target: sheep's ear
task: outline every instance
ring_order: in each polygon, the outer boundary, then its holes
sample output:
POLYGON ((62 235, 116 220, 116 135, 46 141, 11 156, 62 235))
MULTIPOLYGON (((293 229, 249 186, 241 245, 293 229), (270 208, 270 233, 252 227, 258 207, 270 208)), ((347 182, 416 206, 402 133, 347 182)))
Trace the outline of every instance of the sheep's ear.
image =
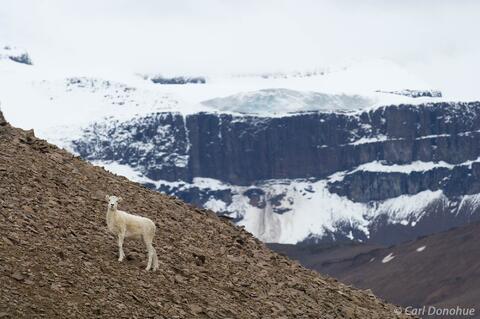
POLYGON ((109 195, 106 195, 105 198, 106 201, 109 201, 109 195))
POLYGON ((123 200, 123 198, 122 197, 118 197, 118 202, 122 202, 123 200))

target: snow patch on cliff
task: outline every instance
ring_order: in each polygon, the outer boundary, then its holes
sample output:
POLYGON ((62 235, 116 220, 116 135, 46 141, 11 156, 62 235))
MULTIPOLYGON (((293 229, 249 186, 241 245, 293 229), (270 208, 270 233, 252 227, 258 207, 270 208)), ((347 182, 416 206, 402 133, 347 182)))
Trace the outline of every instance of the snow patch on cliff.
POLYGON ((424 246, 419 247, 415 250, 418 252, 421 252, 425 250, 426 248, 425 244, 424 246))
POLYGON ((400 165, 396 164, 392 165, 387 165, 386 163, 379 161, 374 161, 364 164, 363 164, 356 168, 352 173, 358 171, 381 172, 385 172, 389 173, 394 172, 410 174, 411 172, 426 171, 431 170, 437 168, 443 168, 454 169, 455 165, 447 163, 443 161, 437 162, 431 162, 415 161, 409 164, 400 165))
POLYGON ((391 253, 389 254, 382 259, 382 263, 387 263, 394 259, 396 257, 392 254, 394 253, 391 253))
POLYGON ((410 174, 413 172, 424 172, 439 168, 454 169, 455 167, 466 166, 470 168, 475 163, 480 163, 480 157, 474 160, 471 160, 456 164, 450 164, 444 161, 434 162, 415 161, 408 164, 402 164, 404 165, 397 164, 389 165, 385 162, 381 161, 374 161, 363 164, 350 171, 343 171, 334 173, 328 177, 329 182, 340 182, 348 175, 361 171, 369 172, 390 173, 397 173, 410 174))
POLYGON ((373 203, 373 204, 369 211, 370 216, 374 217, 384 214, 388 215, 389 219, 392 223, 398 223, 406 225, 416 222, 421 218, 430 204, 438 200, 448 201, 448 200, 441 190, 434 191, 426 190, 413 195, 403 195, 383 201, 373 203))
POLYGON ((130 166, 125 164, 121 164, 113 161, 102 161, 96 160, 98 161, 90 161, 93 165, 101 167, 110 172, 117 175, 125 177, 134 182, 142 184, 152 184, 158 187, 163 183, 158 182, 151 179, 145 176, 137 169, 133 168, 130 166))
POLYGON ((380 134, 374 137, 363 137, 355 141, 356 142, 349 143, 349 145, 357 145, 373 143, 381 142, 389 140, 387 139, 389 138, 385 135, 380 134))
POLYGON ((226 211, 226 209, 227 205, 222 200, 216 199, 212 197, 203 205, 204 207, 204 208, 212 210, 216 212, 221 212, 226 211))

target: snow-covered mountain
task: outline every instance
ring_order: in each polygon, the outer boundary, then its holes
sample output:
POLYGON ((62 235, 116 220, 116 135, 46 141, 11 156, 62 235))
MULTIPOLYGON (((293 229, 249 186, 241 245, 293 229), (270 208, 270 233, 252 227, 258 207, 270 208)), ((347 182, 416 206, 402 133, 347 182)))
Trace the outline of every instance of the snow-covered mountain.
POLYGON ((151 187, 228 216, 266 242, 293 243, 308 240, 350 240, 392 243, 479 219, 478 176, 480 151, 477 143, 480 126, 480 106, 478 102, 448 102, 448 94, 399 94, 395 92, 435 92, 429 85, 395 64, 384 60, 368 61, 326 71, 303 74, 295 73, 271 76, 246 75, 242 76, 204 76, 202 81, 179 81, 193 77, 174 75, 155 82, 149 77, 135 75, 69 74, 54 73, 37 65, 27 65, 9 58, 0 60, 0 98, 6 118, 14 125, 34 129, 38 135, 112 171, 151 187))

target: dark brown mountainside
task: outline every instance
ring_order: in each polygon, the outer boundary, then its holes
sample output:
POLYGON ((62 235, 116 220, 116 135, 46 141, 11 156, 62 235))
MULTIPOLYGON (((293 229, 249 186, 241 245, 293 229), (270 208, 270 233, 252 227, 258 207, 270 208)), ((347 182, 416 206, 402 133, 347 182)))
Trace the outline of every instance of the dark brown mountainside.
POLYGON ((0 127, 0 318, 64 317, 75 318, 110 317, 115 318, 188 318, 196 317, 215 318, 398 318, 394 306, 384 303, 371 294, 342 284, 333 279, 322 277, 292 261, 271 251, 245 231, 207 211, 194 208, 178 200, 150 190, 91 165, 35 137, 30 133, 4 125, 0 127), (120 195, 125 199, 119 208, 152 218, 158 225, 154 245, 159 256, 160 268, 156 273, 144 271, 146 259, 143 243, 127 239, 124 246, 127 257, 123 263, 118 263, 116 240, 106 232, 105 218, 106 206, 104 199, 106 194, 120 195))
POLYGON ((480 223, 474 223, 469 225, 460 227, 387 248, 364 245, 347 245, 315 251, 307 247, 300 249, 286 245, 274 245, 272 248, 302 262, 303 266, 334 276, 340 280, 365 289, 369 288, 377 295, 400 305, 416 307, 423 306, 441 308, 454 308, 458 306, 465 309, 475 308, 474 318, 480 318, 480 240, 480 223))

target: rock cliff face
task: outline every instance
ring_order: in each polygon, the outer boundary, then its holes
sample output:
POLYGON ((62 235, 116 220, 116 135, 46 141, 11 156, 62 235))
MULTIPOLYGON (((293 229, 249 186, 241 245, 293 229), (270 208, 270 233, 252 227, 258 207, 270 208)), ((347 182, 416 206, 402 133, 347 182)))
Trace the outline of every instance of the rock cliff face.
POLYGON ((276 118, 200 113, 184 117, 180 114, 162 113, 124 123, 97 125, 92 127, 85 139, 75 142, 77 151, 88 159, 115 160, 130 164, 134 167, 149 165, 141 160, 154 159, 149 164, 156 164, 165 170, 146 167, 145 174, 152 178, 173 181, 180 179, 191 181, 193 177, 207 177, 238 185, 247 185, 261 180, 289 178, 323 178, 336 172, 350 170, 362 164, 379 160, 394 164, 407 164, 415 161, 434 162, 443 161, 453 164, 457 164, 478 158, 480 142, 480 103, 449 104, 439 103, 434 105, 411 106, 403 105, 380 108, 374 111, 356 114, 320 113, 308 113, 276 118), (112 136, 114 142, 105 145, 112 136))
POLYGON ((390 94, 401 95, 410 97, 414 98, 425 97, 442 97, 442 92, 437 90, 420 90, 404 89, 406 90, 396 91, 391 91, 377 90, 377 92, 390 94))
POLYGON ((181 84, 205 84, 207 80, 203 77, 185 77, 181 76, 175 77, 166 77, 158 75, 150 78, 151 81, 156 84, 172 84, 176 85, 181 84))
MULTIPOLYGON (((392 105, 361 112, 311 112, 278 117, 201 113, 184 116, 172 113, 160 113, 126 122, 99 123, 89 128, 81 138, 73 142, 74 150, 86 159, 128 165, 144 177, 143 181, 151 187, 177 195, 193 203, 229 213, 238 220, 246 217, 247 211, 253 209, 262 214, 263 226, 274 228, 273 233, 286 230, 285 218, 293 219, 300 200, 297 195, 304 192, 312 204, 303 210, 321 210, 315 202, 320 194, 349 205, 358 213, 354 218, 339 212, 346 209, 337 205, 323 215, 319 212, 310 215, 311 219, 317 220, 328 215, 335 229, 303 230, 305 237, 323 238, 327 232, 334 237, 356 237, 362 241, 374 238, 391 224, 392 210, 401 210, 397 205, 406 205, 406 215, 396 221, 394 227, 404 228, 393 241, 403 240, 435 230, 440 230, 464 220, 478 219, 477 202, 470 197, 480 193, 480 102, 465 103, 436 103, 420 105, 392 105), (223 184, 222 191, 204 183, 198 184, 199 178, 209 178, 223 184), (420 219, 428 217, 434 225, 418 232, 420 219), (446 213, 448 222, 435 224, 435 216, 446 213), (411 202, 419 203, 420 196, 428 202, 411 210, 411 202), (359 228, 362 223, 364 236, 353 235, 359 228), (298 181, 309 184, 299 191, 298 181), (338 233, 337 229, 346 224, 350 226, 338 233), (293 185, 289 193, 286 184, 293 185)), ((268 237, 264 240, 279 241, 282 236, 268 237)))
POLYGON ((85 139, 74 141, 75 149, 85 158, 91 160, 99 160, 114 161, 134 167, 138 167, 150 178, 156 180, 162 179, 172 181, 190 179, 189 164, 189 149, 190 145, 184 118, 178 114, 160 113, 148 117, 121 123, 111 122, 98 123, 85 131, 85 139))

